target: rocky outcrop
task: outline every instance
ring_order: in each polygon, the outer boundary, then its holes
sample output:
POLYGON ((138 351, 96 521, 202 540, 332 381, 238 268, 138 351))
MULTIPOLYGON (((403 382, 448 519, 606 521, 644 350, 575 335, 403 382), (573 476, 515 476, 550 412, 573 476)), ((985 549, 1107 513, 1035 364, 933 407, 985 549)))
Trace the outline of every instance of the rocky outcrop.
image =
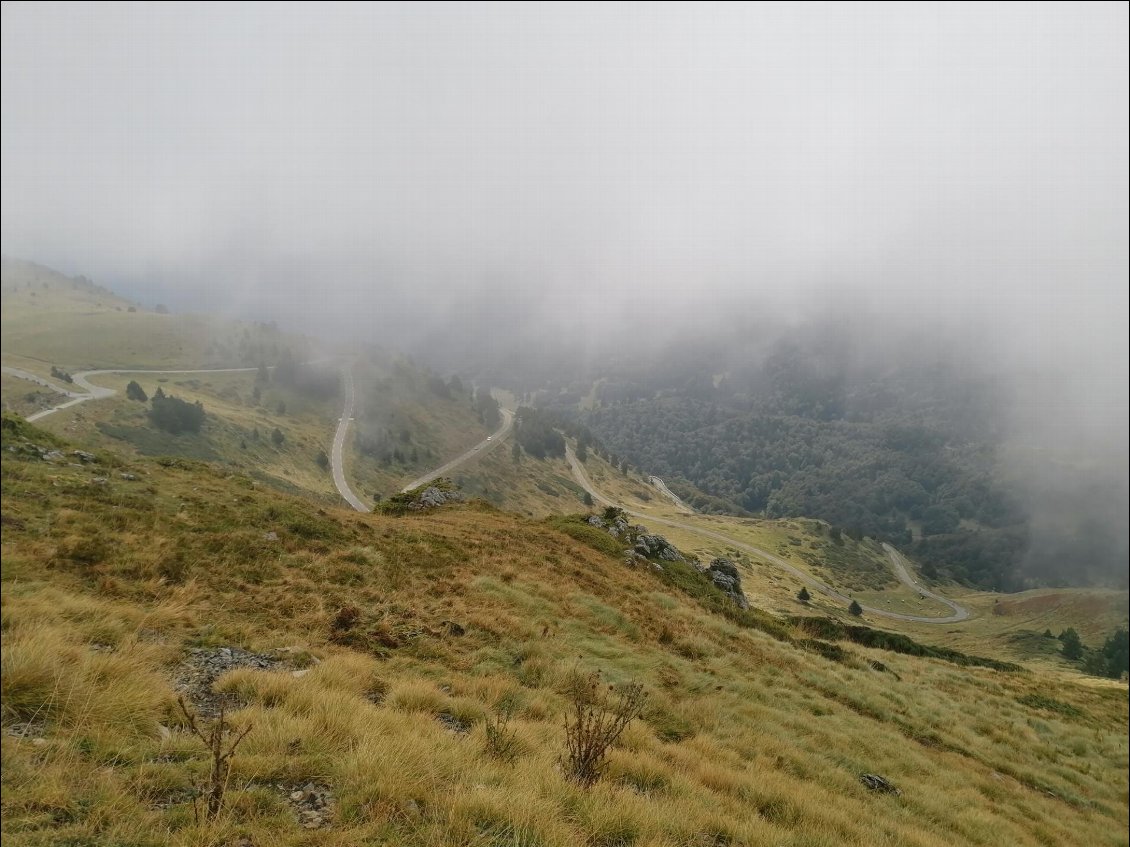
POLYGON ((634 545, 634 550, 649 559, 658 559, 664 561, 685 561, 685 557, 661 535, 644 533, 637 536, 634 545))
POLYGON ((620 508, 610 507, 600 515, 590 515, 584 520, 591 526, 604 530, 613 538, 621 542, 628 548, 625 553, 625 564, 631 566, 646 560, 651 561, 686 562, 687 558, 661 535, 650 533, 643 526, 629 524, 625 514, 620 508))
POLYGON ((438 507, 447 503, 460 502, 465 498, 458 491, 442 489, 434 486, 430 486, 419 493, 407 506, 408 510, 419 511, 438 507))
POLYGON ((886 778, 875 774, 865 773, 860 775, 860 779, 861 783, 871 790, 883 793, 893 794, 897 796, 901 796, 901 791, 891 783, 886 778))
POLYGON ((708 576, 716 587, 736 602, 740 608, 745 609, 749 608, 749 604, 742 591, 740 575, 735 564, 726 558, 718 557, 711 561, 704 573, 708 576))

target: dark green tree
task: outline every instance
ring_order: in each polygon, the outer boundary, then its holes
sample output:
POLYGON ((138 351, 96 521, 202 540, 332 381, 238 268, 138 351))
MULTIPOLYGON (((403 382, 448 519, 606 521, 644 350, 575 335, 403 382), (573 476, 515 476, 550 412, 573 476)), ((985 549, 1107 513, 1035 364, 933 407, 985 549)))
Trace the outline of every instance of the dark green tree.
POLYGON ((806 587, 802 586, 796 596, 799 601, 806 604, 811 600, 811 596, 806 587))
POLYGON ((848 608, 849 613, 854 616, 862 616, 863 610, 860 604, 856 600, 852 600, 852 601, 848 608))
POLYGON ((174 396, 168 396, 159 388, 151 399, 151 407, 148 413, 150 421, 159 429, 174 434, 185 432, 199 432, 205 418, 204 408, 201 402, 190 403, 174 396))
POLYGON ((281 447, 285 440, 285 436, 277 426, 272 432, 271 437, 272 443, 277 447, 281 447))
POLYGON ((475 409, 481 422, 487 427, 492 429, 498 426, 501 420, 501 415, 498 402, 491 396, 489 388, 481 388, 475 393, 474 403, 475 409))
POLYGON ((1099 675, 1117 679, 1130 670, 1130 640, 1126 629, 1119 629, 1105 640, 1103 647, 1096 650, 1088 660, 1087 667, 1088 672, 1099 675))
POLYGON ((330 464, 330 460, 324 449, 319 451, 316 457, 316 461, 318 465, 323 471, 328 469, 330 464))
POLYGON ((594 501, 592 495, 587 491, 585 491, 582 499, 585 505, 590 508, 594 506, 594 501))
POLYGON ((1080 659, 1083 654, 1083 645, 1080 636, 1074 628, 1068 628, 1059 634, 1059 639, 1062 644, 1062 655, 1067 659, 1073 661, 1080 659))
POLYGON ((127 384, 126 391, 126 395, 128 399, 140 402, 148 402, 148 396, 144 390, 137 381, 132 380, 127 384))

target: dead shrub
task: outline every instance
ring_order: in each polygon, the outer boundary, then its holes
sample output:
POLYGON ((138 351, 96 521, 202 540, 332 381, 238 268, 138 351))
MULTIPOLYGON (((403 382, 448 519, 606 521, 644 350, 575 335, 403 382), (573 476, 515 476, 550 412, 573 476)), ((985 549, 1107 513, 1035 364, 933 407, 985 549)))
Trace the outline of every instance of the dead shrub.
POLYGON ((566 752, 563 764, 567 777, 585 787, 589 787, 599 780, 605 767, 608 751, 632 720, 640 716, 646 703, 646 694, 641 685, 634 683, 623 686, 603 688, 598 672, 587 674, 573 672, 565 687, 569 703, 565 718, 566 752))

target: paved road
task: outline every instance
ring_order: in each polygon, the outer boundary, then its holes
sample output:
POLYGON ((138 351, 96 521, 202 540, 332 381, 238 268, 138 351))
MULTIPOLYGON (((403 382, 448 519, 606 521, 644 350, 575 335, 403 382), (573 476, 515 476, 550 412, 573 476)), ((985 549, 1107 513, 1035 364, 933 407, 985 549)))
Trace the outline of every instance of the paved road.
MULTIPOLYGON (((257 367, 172 370, 142 369, 102 369, 79 372, 73 375, 74 383, 83 393, 67 390, 29 372, 3 365, 4 373, 47 387, 69 398, 67 402, 31 415, 26 420, 33 422, 79 403, 115 396, 116 390, 90 383, 89 378, 109 374, 149 374, 172 375, 257 371, 257 367)), ((358 512, 372 511, 350 488, 344 473, 344 447, 350 423, 353 419, 355 404, 355 389, 351 368, 347 367, 344 373, 345 391, 345 405, 335 433, 331 454, 331 465, 334 482, 341 496, 358 512)), ((486 454, 508 435, 513 425, 513 411, 500 408, 503 419, 502 425, 494 434, 454 459, 409 483, 403 490, 407 491, 425 484, 451 471, 471 458, 486 454)))
POLYGON ((483 455, 489 452, 507 437, 512 427, 514 415, 512 411, 504 408, 499 409, 503 419, 501 426, 490 436, 454 459, 443 465, 410 482, 402 488, 402 492, 410 491, 449 473, 460 465, 472 458, 483 455))
POLYGON ((63 389, 39 377, 19 369, 3 366, 3 372, 53 389, 73 399, 54 407, 33 414, 27 417, 28 422, 33 422, 55 413, 83 402, 110 397, 116 394, 116 390, 96 385, 88 381, 89 377, 108 374, 140 374, 173 375, 256 371, 257 368, 233 368, 174 370, 134 369, 103 369, 80 372, 73 375, 74 385, 82 389, 84 393, 79 393, 63 389))
POLYGON ((675 505, 678 510, 687 514, 694 514, 695 510, 689 506, 668 488, 663 480, 656 476, 650 476, 649 479, 652 485, 655 487, 675 505))
POLYGON ((956 622, 966 620, 970 615, 968 609, 945 597, 926 589, 912 577, 901 554, 890 544, 884 543, 883 547, 886 552, 899 579, 907 586, 918 592, 921 596, 932 599, 950 608, 953 613, 950 617, 942 619, 931 619, 940 622, 956 622))
POLYGON ((366 513, 372 509, 359 499, 349 486, 344 473, 344 447, 349 427, 353 419, 355 404, 355 388, 352 372, 352 367, 347 365, 343 372, 343 379, 345 399, 343 410, 336 429, 331 452, 331 465, 334 482, 340 494, 356 511, 366 513))
POLYGON ((40 385, 62 395, 74 398, 83 396, 64 387, 48 379, 18 368, 7 366, 0 366, 0 370, 5 374, 40 385))
MULTIPOLYGON (((630 510, 614 502, 596 490, 570 447, 566 444, 566 457, 571 467, 574 478, 596 501, 623 509, 626 514, 650 523, 656 523, 688 531, 720 542, 769 562, 786 571, 811 588, 846 605, 851 602, 851 598, 839 592, 783 559, 767 551, 712 530, 679 521, 659 517, 630 510)), ((953 610, 953 614, 946 617, 933 617, 902 614, 862 605, 863 610, 870 614, 903 621, 936 624, 947 624, 959 622, 969 617, 968 610, 949 600, 926 590, 913 580, 898 553, 888 545, 884 545, 898 578, 909 587, 921 595, 937 600, 953 610)))

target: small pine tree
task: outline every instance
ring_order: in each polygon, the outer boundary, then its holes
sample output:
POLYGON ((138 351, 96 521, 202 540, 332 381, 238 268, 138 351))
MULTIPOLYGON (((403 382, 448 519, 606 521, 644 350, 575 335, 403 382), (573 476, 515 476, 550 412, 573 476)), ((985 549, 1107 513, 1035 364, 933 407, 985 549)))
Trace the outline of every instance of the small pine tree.
POLYGON ((1077 660, 1083 656, 1083 645, 1079 635, 1073 628, 1069 628, 1060 633, 1059 639, 1062 643, 1062 653, 1065 658, 1072 661, 1077 660))
POLYGON ((855 600, 853 600, 849 606, 848 610, 850 614, 857 617, 863 615, 863 609, 859 603, 855 600))
POLYGON ((511 453, 513 462, 517 464, 521 462, 522 450, 521 446, 516 439, 512 445, 511 453))
POLYGON ((287 407, 284 401, 279 401, 277 408, 277 414, 282 415, 286 415, 287 407))
POLYGON ((802 586, 796 596, 798 600, 802 603, 806 604, 811 600, 811 596, 806 587, 802 586))
POLYGON ((330 461, 328 456, 324 450, 319 450, 319 451, 316 457, 316 462, 323 471, 329 468, 330 461))
POLYGON ((272 430, 271 437, 272 443, 277 447, 281 447, 285 440, 285 436, 277 427, 272 430))
POLYGON ((148 402, 148 396, 144 390, 137 381, 131 380, 126 387, 126 395, 128 399, 140 402, 148 402))
POLYGON ((583 499, 584 505, 590 508, 594 506, 594 501, 592 495, 588 491, 584 491, 583 499))

